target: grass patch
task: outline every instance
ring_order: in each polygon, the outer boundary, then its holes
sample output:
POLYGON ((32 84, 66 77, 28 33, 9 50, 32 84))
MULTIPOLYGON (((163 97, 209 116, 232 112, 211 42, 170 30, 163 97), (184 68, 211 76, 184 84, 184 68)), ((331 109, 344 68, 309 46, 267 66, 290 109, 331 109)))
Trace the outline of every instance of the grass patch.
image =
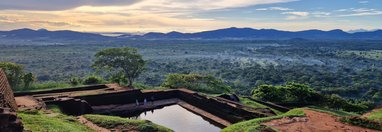
POLYGON ((56 89, 70 88, 74 87, 85 86, 83 85, 78 85, 74 86, 70 84, 66 83, 54 82, 46 82, 44 83, 39 83, 33 84, 28 88, 19 88, 15 89, 15 92, 29 92, 40 91, 56 89))
POLYGON ((63 113, 61 109, 58 105, 47 105, 47 108, 52 111, 56 113, 58 113, 63 114, 63 113))
POLYGON ((75 117, 65 115, 61 114, 55 115, 49 115, 41 111, 22 111, 18 113, 18 116, 22 118, 23 126, 24 124, 24 129, 35 132, 95 132, 95 131, 79 122, 75 117))
POLYGON ((265 105, 258 103, 247 98, 240 97, 240 102, 245 105, 255 108, 268 108, 270 109, 278 115, 284 114, 283 113, 283 112, 276 110, 265 105))
POLYGON ((300 117, 305 116, 305 114, 302 108, 295 108, 297 109, 293 109, 281 115, 273 116, 272 117, 258 118, 250 120, 237 123, 230 126, 222 130, 222 132, 249 132, 259 130, 257 129, 261 128, 261 123, 276 119, 279 119, 285 117, 300 117))
POLYGON ((340 116, 344 117, 342 116, 360 116, 359 114, 351 112, 348 112, 340 110, 335 110, 327 108, 320 107, 316 106, 309 106, 308 109, 309 109, 321 112, 327 113, 333 115, 340 116))
POLYGON ((95 115, 87 114, 89 115, 84 115, 85 118, 101 127, 103 127, 109 129, 117 128, 121 128, 121 127, 128 130, 129 131, 151 132, 172 132, 172 130, 162 126, 155 124, 150 121, 144 120, 134 120, 123 118, 111 116, 99 115, 95 115))
POLYGON ((382 108, 380 109, 379 109, 369 114, 366 118, 372 120, 376 121, 380 123, 382 123, 382 108))

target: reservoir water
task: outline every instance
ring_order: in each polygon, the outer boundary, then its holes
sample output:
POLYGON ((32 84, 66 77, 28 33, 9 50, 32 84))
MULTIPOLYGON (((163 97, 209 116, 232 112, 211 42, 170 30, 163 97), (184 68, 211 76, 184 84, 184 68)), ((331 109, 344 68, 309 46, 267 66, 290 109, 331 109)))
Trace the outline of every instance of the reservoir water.
POLYGON ((136 116, 130 118, 146 120, 148 120, 160 125, 164 126, 173 130, 176 132, 218 132, 222 129, 218 127, 205 120, 200 116, 193 113, 178 105, 170 105, 172 106, 167 106, 161 109, 158 109, 144 112, 136 116))

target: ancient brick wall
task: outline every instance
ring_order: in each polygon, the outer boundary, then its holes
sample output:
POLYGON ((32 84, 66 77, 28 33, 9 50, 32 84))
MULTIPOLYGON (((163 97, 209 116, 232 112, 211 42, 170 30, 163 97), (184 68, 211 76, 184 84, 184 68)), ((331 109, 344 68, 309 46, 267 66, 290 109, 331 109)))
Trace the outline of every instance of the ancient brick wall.
POLYGON ((0 70, 0 107, 5 107, 9 108, 13 111, 16 111, 17 109, 17 105, 14 98, 13 92, 9 84, 6 76, 4 71, 1 68, 0 70))

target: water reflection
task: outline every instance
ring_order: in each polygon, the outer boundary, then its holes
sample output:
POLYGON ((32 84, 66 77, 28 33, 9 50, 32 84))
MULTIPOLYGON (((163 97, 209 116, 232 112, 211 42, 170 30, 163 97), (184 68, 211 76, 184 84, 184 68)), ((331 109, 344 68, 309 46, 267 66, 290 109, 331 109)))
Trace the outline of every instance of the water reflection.
POLYGON ((149 120, 155 123, 169 128, 175 131, 176 132, 218 132, 221 130, 219 127, 215 126, 202 118, 202 117, 191 112, 178 105, 171 105, 173 106, 168 106, 161 109, 153 110, 144 112, 137 116, 131 117, 129 118, 134 119, 138 119, 149 120))

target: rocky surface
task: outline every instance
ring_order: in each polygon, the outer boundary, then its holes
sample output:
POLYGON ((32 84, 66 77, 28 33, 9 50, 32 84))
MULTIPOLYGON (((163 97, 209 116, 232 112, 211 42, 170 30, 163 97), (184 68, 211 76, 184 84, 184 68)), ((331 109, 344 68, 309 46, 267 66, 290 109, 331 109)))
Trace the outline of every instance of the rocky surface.
POLYGON ((15 112, 12 112, 10 108, 4 108, 0 107, 0 132, 22 132, 23 130, 23 126, 21 120, 17 117, 15 112))

